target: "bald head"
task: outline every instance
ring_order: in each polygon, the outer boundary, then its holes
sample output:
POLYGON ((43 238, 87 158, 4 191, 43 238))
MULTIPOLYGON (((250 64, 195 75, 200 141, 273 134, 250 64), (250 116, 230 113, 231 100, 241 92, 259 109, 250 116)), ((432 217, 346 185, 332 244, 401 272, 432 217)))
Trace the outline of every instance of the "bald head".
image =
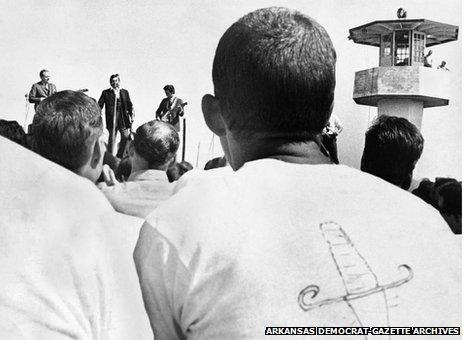
POLYGON ((165 167, 165 165, 170 163, 175 156, 179 146, 179 138, 178 134, 173 126, 167 123, 160 121, 154 120, 141 125, 136 131, 136 132, 133 144, 135 152, 147 162, 148 168, 153 169, 160 169, 165 167))

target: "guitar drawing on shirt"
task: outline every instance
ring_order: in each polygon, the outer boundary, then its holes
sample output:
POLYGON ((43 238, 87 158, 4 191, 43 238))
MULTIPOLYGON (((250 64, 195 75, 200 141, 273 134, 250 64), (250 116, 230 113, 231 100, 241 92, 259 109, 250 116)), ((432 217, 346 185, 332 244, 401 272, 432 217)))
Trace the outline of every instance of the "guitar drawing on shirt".
POLYGON ((401 275, 400 277, 385 284, 379 284, 377 276, 372 270, 364 258, 357 250, 341 226, 334 222, 325 222, 320 224, 320 230, 324 238, 328 245, 331 256, 335 264, 338 273, 342 279, 346 294, 317 301, 316 298, 320 291, 320 286, 313 284, 309 285, 300 291, 298 298, 299 307, 304 311, 308 311, 326 305, 341 303, 346 303, 353 313, 355 319, 360 326, 377 324, 375 326, 382 324, 389 326, 389 307, 395 307, 390 305, 386 296, 386 291, 404 284, 413 279, 413 271, 407 264, 402 264, 398 266, 398 270, 401 275), (379 308, 385 308, 385 313, 380 313, 380 318, 373 315, 371 307, 372 302, 379 308), (370 296, 372 301, 366 301, 367 307, 363 305, 363 300, 370 296))

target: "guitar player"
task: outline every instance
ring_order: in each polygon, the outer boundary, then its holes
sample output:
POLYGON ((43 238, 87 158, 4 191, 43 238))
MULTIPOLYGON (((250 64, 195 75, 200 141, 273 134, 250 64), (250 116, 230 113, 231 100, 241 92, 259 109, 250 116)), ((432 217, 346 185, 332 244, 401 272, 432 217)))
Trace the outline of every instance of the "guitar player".
POLYGON ((166 95, 166 97, 161 102, 155 114, 155 118, 169 123, 173 125, 178 133, 180 130, 180 119, 184 114, 184 106, 188 104, 185 103, 179 98, 175 96, 175 89, 173 85, 166 85, 163 89, 166 95))

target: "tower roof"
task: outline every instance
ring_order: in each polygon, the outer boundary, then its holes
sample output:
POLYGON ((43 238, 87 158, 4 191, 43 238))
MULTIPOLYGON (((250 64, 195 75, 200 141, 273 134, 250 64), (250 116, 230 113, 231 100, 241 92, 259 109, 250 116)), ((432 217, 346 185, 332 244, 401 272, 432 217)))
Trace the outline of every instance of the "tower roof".
POLYGON ((426 47, 442 44, 448 42, 457 40, 458 36, 458 26, 432 21, 425 19, 399 19, 395 20, 383 20, 375 21, 350 29, 348 38, 352 40, 356 43, 374 46, 380 46, 380 41, 379 36, 383 34, 387 34, 393 31, 409 30, 413 30, 425 33, 426 35, 426 47))

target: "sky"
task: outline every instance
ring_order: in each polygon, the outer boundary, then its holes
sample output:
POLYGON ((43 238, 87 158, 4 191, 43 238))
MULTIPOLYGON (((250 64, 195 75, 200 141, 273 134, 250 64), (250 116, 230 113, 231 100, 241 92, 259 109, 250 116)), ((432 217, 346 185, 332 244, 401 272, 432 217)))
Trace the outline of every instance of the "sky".
MULTIPOLYGON (((109 76, 114 73, 120 73, 122 87, 129 91, 136 113, 134 128, 154 117, 154 113, 164 95, 163 85, 173 84, 179 97, 188 102, 186 109, 187 133, 186 160, 201 168, 208 159, 222 154, 219 142, 206 127, 202 116, 200 102, 204 94, 213 92, 211 69, 217 43, 226 29, 243 15, 260 7, 282 6, 298 10, 316 20, 327 29, 337 52, 337 80, 334 111, 345 127, 338 140, 340 162, 358 169, 363 148, 365 131, 378 112, 376 108, 354 104, 353 97, 354 72, 378 66, 378 48, 355 44, 347 39, 349 29, 377 20, 391 20, 396 18, 396 10, 402 6, 408 13, 408 18, 417 19, 421 18, 461 26, 461 3, 457 0, 444 1, 416 0, 401 1, 357 0, 249 1, 190 0, 152 1, 42 0, 3 0, 0 4, 0 49, 3 53, 0 62, 3 78, 0 94, 0 118, 16 120, 23 125, 32 120, 33 106, 26 103, 25 95, 39 78, 38 74, 41 69, 48 69, 58 90, 87 88, 90 96, 98 99, 103 89, 109 88, 109 76)), ((416 168, 415 177, 461 177, 461 68, 462 62, 461 36, 457 41, 434 47, 431 61, 435 67, 444 59, 450 69, 449 106, 425 109, 422 126, 425 143, 424 153, 416 168)))

